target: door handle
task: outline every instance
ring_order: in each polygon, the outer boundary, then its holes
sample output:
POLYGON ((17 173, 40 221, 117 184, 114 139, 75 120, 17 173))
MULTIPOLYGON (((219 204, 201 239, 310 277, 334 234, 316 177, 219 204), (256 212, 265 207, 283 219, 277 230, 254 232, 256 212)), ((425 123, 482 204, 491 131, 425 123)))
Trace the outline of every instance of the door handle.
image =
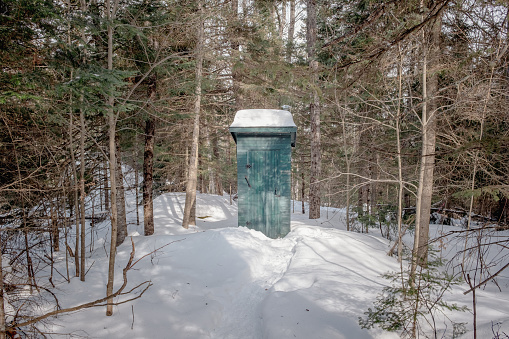
POLYGON ((245 179, 247 183, 249 188, 251 188, 251 186, 247 178, 247 176, 245 176, 245 179))

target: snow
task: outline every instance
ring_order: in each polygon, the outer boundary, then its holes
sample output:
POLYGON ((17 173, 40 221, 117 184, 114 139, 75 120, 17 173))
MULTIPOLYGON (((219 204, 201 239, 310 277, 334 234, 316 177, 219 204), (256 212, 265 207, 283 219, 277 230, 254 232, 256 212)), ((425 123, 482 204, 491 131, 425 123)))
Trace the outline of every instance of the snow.
POLYGON ((230 127, 296 127, 292 116, 290 112, 284 110, 262 109, 248 109, 244 110, 241 110, 236 113, 233 123, 230 127))
MULTIPOLYGON (((105 307, 97 307, 59 316, 48 323, 46 331, 50 333, 66 333, 68 337, 113 338, 253 338, 367 338, 392 339, 400 336, 377 328, 368 330, 359 328, 358 320, 388 283, 381 275, 399 269, 398 261, 385 255, 391 243, 374 232, 366 234, 347 232, 344 225, 344 209, 322 209, 322 219, 311 220, 298 209, 292 214, 292 230, 284 239, 269 239, 260 232, 237 226, 237 206, 230 204, 230 197, 201 194, 197 195, 197 225, 187 230, 181 227, 181 223, 185 197, 184 193, 169 193, 158 196, 154 201, 155 235, 143 237, 143 225, 137 226, 133 192, 127 194, 129 231, 135 250, 134 262, 141 258, 128 273, 128 290, 148 280, 152 285, 139 299, 115 306, 113 316, 105 317, 105 307)), ((86 283, 74 277, 70 283, 62 282, 57 286, 57 294, 61 307, 69 307, 104 297, 107 279, 108 220, 94 227, 94 249, 88 253, 86 283)), ((499 293, 494 287, 477 291, 479 329, 483 339, 491 336, 492 322, 509 334, 509 302, 507 293, 499 293)), ((129 237, 117 250, 115 286, 120 286, 122 273, 131 253, 131 242, 129 237)), ((464 296, 465 284, 447 296, 448 301, 470 306, 471 296, 464 296)), ((470 312, 456 313, 447 315, 456 322, 465 322, 467 330, 471 330, 472 318, 470 312)), ((452 338, 452 325, 437 324, 443 330, 447 330, 444 338, 452 338)), ((56 267, 62 274, 65 270, 64 254, 60 253, 61 260, 56 267)), ((131 295, 117 298, 116 303, 136 296, 140 289, 135 289, 131 295)), ((431 225, 434 232, 442 231, 444 226, 431 225)), ((471 331, 462 338, 473 337, 471 331)))

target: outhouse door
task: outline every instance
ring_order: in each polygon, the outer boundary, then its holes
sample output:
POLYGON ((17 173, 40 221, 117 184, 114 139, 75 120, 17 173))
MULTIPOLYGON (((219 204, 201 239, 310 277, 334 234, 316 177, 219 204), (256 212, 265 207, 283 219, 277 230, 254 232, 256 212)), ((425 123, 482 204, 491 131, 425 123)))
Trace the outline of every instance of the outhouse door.
POLYGON ((280 204, 278 200, 280 196, 280 168, 279 164, 280 158, 280 149, 271 149, 269 150, 251 150, 247 151, 247 159, 245 183, 248 187, 249 194, 246 195, 247 201, 247 205, 251 206, 246 217, 246 226, 253 229, 261 231, 265 234, 269 235, 281 229, 280 204))

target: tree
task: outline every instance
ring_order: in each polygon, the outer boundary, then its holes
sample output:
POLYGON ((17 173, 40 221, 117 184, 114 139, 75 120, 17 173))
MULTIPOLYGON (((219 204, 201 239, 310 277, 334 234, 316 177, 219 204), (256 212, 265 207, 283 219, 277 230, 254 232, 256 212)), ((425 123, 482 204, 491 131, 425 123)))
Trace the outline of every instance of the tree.
POLYGON ((145 140, 143 168, 143 198, 144 220, 144 234, 148 236, 154 234, 153 205, 153 168, 154 146, 155 122, 155 118, 151 117, 145 121, 145 140))
MULTIPOLYGON (((111 214, 110 212, 111 230, 108 276, 106 295, 110 297, 113 293, 114 272, 117 238, 117 194, 116 171, 117 162, 116 155, 116 144, 115 140, 116 134, 116 117, 114 109, 114 99, 113 95, 109 95, 107 101, 109 107, 108 111, 109 151, 110 190, 111 214)), ((107 32, 107 70, 113 71, 113 25, 112 21, 115 19, 118 6, 118 0, 113 0, 113 5, 110 0, 106 0, 106 4, 107 32)), ((109 297, 107 301, 107 306, 106 315, 110 317, 113 313, 113 298, 109 297)))
POLYGON ((321 193, 320 185, 321 167, 320 123, 320 100, 318 92, 318 62, 316 58, 317 32, 316 15, 316 0, 307 0, 307 18, 306 23, 307 31, 306 35, 308 60, 309 60, 310 78, 312 97, 310 105, 310 120, 311 130, 310 145, 311 161, 310 174, 309 197, 309 219, 316 219, 320 217, 321 193))
MULTIPOLYGON (((437 116, 439 112, 438 102, 436 97, 438 90, 438 77, 436 71, 430 74, 428 72, 428 65, 431 69, 436 68, 440 59, 440 47, 439 47, 441 27, 441 18, 439 14, 436 20, 431 22, 429 26, 429 31, 422 30, 423 47, 422 64, 422 114, 421 118, 422 128, 421 132, 422 138, 420 165, 417 195, 416 218, 416 227, 414 240, 413 261, 411 275, 412 277, 414 273, 416 264, 425 266, 427 262, 429 235, 429 228, 434 179, 435 156, 437 120, 437 116)), ((421 2, 421 6, 422 12, 426 10, 432 5, 421 2)))
POLYGON ((197 40, 195 50, 196 67, 195 72, 195 79, 196 83, 195 87, 194 116, 191 151, 186 189, 186 197, 182 227, 187 228, 191 225, 196 225, 195 213, 196 205, 196 191, 198 171, 198 149, 199 143, 200 121, 202 90, 203 57, 204 49, 204 15, 201 1, 198 1, 198 11, 197 40))

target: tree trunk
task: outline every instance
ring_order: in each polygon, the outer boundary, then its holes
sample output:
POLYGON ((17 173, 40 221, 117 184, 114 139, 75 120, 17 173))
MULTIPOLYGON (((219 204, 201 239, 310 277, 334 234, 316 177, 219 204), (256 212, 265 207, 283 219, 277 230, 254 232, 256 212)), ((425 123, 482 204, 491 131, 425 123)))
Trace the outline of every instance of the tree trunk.
POLYGON ((104 183, 104 210, 107 211, 108 211, 110 207, 109 200, 110 196, 109 198, 110 193, 109 191, 108 169, 107 160, 105 166, 104 164, 104 169, 103 174, 104 172, 104 179, 103 177, 104 183))
POLYGON ((51 221, 52 221, 51 225, 52 231, 51 229, 51 234, 53 249, 53 251, 58 252, 59 250, 59 220, 61 220, 57 214, 59 208, 58 199, 57 202, 56 206, 51 202, 50 201, 51 211, 51 221))
POLYGON ((0 250, 0 339, 6 339, 6 321, 4 303, 4 288, 3 275, 3 271, 2 252, 3 254, 2 247, 1 245, 0 250))
POLYGON ((154 232, 153 205, 153 164, 154 146, 155 124, 155 120, 153 117, 149 117, 146 121, 145 130, 145 146, 144 151, 143 174, 144 179, 143 184, 143 198, 144 220, 144 235, 147 236, 152 235, 154 232))
POLYGON ((283 33, 284 35, 284 28, 286 24, 286 8, 287 4, 285 0, 284 0, 282 1, 281 2, 281 14, 278 16, 280 17, 278 31, 279 29, 279 36, 281 40, 282 42, 284 38, 283 33))
POLYGON ((320 217, 321 191, 320 185, 321 167, 320 123, 320 103, 317 88, 318 84, 318 63, 315 59, 316 55, 315 49, 317 33, 316 16, 316 0, 307 0, 307 47, 312 87, 312 101, 310 105, 311 135, 311 143, 310 148, 311 160, 310 177, 309 200, 309 219, 316 219, 320 217))
POLYGON ((80 211, 81 221, 80 244, 80 253, 81 257, 80 266, 80 280, 85 282, 85 155, 85 124, 84 111, 80 108, 80 211))
POLYGON ((413 258, 411 272, 411 279, 413 279, 416 271, 416 265, 426 266, 428 253, 429 232, 430 212, 431 208, 434 176, 436 133, 436 126, 437 104, 435 97, 438 89, 438 79, 435 71, 429 75, 427 70, 428 62, 432 68, 439 63, 439 42, 441 26, 441 20, 439 15, 437 20, 431 23, 428 43, 426 43, 426 36, 423 29, 423 76, 422 74, 423 86, 422 129, 422 146, 416 208, 416 224, 414 240, 413 258))
POLYGON ((398 179, 399 183, 398 188, 398 206, 397 215, 398 245, 397 253, 400 264, 402 263, 402 224, 403 202, 403 194, 404 186, 402 172, 401 144, 400 139, 400 126, 401 112, 402 90, 402 79, 403 57, 399 44, 398 45, 398 49, 400 60, 398 67, 398 102, 396 118, 396 135, 397 149, 398 171, 398 179))
POLYGON ((74 153, 73 140, 73 113, 74 112, 70 111, 69 130, 69 144, 71 159, 71 165, 73 176, 73 182, 72 188, 74 200, 73 201, 74 210, 75 218, 75 227, 76 231, 75 236, 75 247, 74 251, 75 269, 75 275, 76 277, 80 276, 79 245, 80 244, 79 237, 79 221, 78 217, 79 213, 78 201, 77 180, 77 175, 76 162, 74 153))
POLYGON ((124 241, 127 235, 126 207, 125 202, 125 193, 123 176, 122 167, 120 145, 120 140, 117 134, 115 139, 116 153, 116 173, 117 183, 116 181, 117 189, 117 209, 118 213, 117 218, 117 233, 116 246, 121 245, 124 241))
MULTIPOLYGON (((239 54, 240 47, 239 38, 235 33, 237 25, 240 25, 239 18, 239 5, 238 0, 232 0, 231 5, 231 21, 230 25, 234 28, 229 36, 232 56, 232 87, 234 103, 234 110, 237 111, 243 108, 245 104, 242 91, 241 84, 241 74, 237 67, 235 67, 236 62, 240 59, 239 54)), ((246 10, 244 6, 243 7, 244 18, 245 18, 246 10)))
MULTIPOLYGON (((220 171, 215 170, 215 180, 216 186, 215 190, 217 194, 222 196, 223 194, 223 185, 221 176, 220 171)), ((212 141, 213 149, 214 159, 216 163, 220 163, 220 155, 219 151, 218 140, 221 137, 214 137, 212 141)))
POLYGON ((295 0, 290 0, 290 14, 288 32, 286 57, 286 61, 291 64, 292 58, 294 44, 295 24, 295 0))
MULTIPOLYGON (((111 194, 111 211, 110 215, 111 225, 111 233, 109 259, 108 272, 108 278, 106 296, 110 296, 113 294, 114 274, 115 258, 116 254, 117 220, 117 202, 116 173, 116 146, 115 142, 116 130, 116 116, 113 109, 114 103, 114 97, 109 95, 108 100, 109 111, 108 109, 109 137, 109 160, 110 180, 111 186, 110 190, 111 194)), ((108 23, 107 31, 108 41, 107 56, 108 70, 113 70, 113 29, 111 21, 114 18, 118 0, 114 0, 113 9, 111 7, 111 0, 106 0, 106 8, 108 23)), ((113 299, 111 296, 107 301, 107 306, 106 315, 109 316, 113 315, 113 299)))
POLYGON ((302 214, 305 214, 305 177, 303 172, 301 172, 301 204, 302 214))
POLYGON ((212 167, 213 161, 213 155, 212 144, 210 138, 210 134, 209 125, 206 121, 203 127, 205 144, 207 157, 206 159, 207 167, 207 174, 206 178, 208 178, 208 186, 205 181, 202 186, 203 188, 203 193, 216 194, 215 172, 213 166, 212 167))
MULTIPOLYGON (((135 196, 136 220, 136 225, 138 226, 140 225, 139 212, 139 172, 138 167, 136 163, 139 155, 138 156, 138 151, 136 151, 136 159, 134 164, 135 176, 135 196)), ((138 147, 135 148, 138 149, 138 147)))
POLYGON ((196 206, 196 192, 198 168, 198 153, 200 120, 202 83, 203 51, 204 29, 202 3, 201 0, 198 3, 198 12, 199 18, 196 49, 195 48, 196 66, 195 77, 196 81, 194 111, 194 121, 191 150, 187 183, 186 188, 186 197, 183 220, 182 226, 187 229, 191 225, 196 225, 195 212, 194 213, 196 206))
MULTIPOLYGON (((350 215, 351 193, 350 191, 351 187, 351 182, 350 184, 351 178, 350 174, 351 168, 351 156, 348 155, 347 131, 346 126, 346 110, 342 109, 341 119, 343 136, 343 149, 346 166, 346 227, 349 232, 351 228, 350 221, 350 215)), ((340 106, 338 101, 337 106, 340 106)))

